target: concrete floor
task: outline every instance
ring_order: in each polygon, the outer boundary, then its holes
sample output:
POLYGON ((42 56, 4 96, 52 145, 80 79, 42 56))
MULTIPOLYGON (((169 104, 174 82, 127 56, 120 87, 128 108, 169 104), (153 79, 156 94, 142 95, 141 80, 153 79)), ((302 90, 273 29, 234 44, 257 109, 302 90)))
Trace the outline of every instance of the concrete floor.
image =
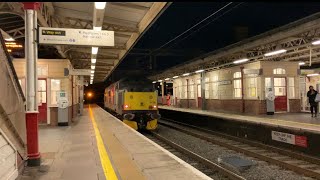
POLYGON ((69 180, 104 180, 105 178, 103 170, 101 166, 98 150, 97 149, 95 136, 93 127, 87 114, 74 120, 77 121, 71 126, 59 127, 39 126, 39 139, 41 158, 42 163, 40 167, 26 167, 22 175, 18 176, 18 180, 46 180, 50 179, 69 180))

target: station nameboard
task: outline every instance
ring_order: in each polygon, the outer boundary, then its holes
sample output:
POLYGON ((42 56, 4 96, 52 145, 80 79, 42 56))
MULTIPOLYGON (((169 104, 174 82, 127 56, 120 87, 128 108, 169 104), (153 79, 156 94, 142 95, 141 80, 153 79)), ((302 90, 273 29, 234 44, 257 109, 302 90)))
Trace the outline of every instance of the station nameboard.
POLYGON ((245 75, 250 74, 261 75, 262 73, 262 69, 243 69, 243 72, 245 75))
POLYGON ((73 69, 71 70, 70 71, 70 75, 77 75, 90 76, 91 72, 91 69, 73 69))
POLYGON ((42 44, 66 45, 74 45, 95 46, 114 46, 114 31, 108 31, 104 30, 100 31, 84 29, 76 29, 60 28, 56 28, 40 27, 38 32, 39 36, 39 43, 42 44))

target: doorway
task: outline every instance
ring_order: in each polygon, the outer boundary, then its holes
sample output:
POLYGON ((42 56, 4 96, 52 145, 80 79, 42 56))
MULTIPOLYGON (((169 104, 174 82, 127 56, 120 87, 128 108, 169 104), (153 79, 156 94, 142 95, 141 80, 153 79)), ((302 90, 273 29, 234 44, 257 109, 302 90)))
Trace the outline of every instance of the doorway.
POLYGON ((47 80, 42 78, 39 78, 38 81, 38 93, 37 91, 38 99, 38 112, 39 110, 38 119, 39 123, 47 123, 47 80))
POLYGON ((275 105, 275 110, 276 112, 287 111, 287 95, 286 78, 284 77, 275 77, 273 83, 274 81, 274 85, 275 99, 274 101, 275 105))

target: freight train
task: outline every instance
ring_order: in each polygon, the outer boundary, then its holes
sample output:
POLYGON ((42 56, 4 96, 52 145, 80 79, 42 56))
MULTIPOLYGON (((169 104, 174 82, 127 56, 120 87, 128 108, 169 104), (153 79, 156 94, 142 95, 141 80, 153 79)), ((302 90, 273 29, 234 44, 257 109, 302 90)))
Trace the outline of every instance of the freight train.
POLYGON ((157 91, 153 87, 151 81, 145 78, 137 77, 131 77, 129 78, 122 79, 112 84, 105 89, 104 96, 104 108, 114 113, 119 116, 122 121, 129 126, 136 130, 153 130, 157 129, 158 123, 158 119, 161 117, 158 111, 157 100, 157 91))

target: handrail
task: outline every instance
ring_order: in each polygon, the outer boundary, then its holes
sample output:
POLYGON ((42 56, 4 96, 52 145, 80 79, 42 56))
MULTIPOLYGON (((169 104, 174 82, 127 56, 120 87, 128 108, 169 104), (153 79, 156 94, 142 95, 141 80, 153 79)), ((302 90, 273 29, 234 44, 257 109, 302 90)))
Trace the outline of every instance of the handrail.
POLYGON ((7 58, 6 58, 12 73, 14 78, 13 78, 17 88, 18 88, 19 93, 25 103, 26 99, 23 92, 20 84, 18 80, 18 77, 15 70, 14 66, 12 62, 12 58, 13 59, 9 53, 8 53, 6 45, 5 47, 5 42, 1 33, 0 34, 0 39, 2 48, 4 51, 7 58))

